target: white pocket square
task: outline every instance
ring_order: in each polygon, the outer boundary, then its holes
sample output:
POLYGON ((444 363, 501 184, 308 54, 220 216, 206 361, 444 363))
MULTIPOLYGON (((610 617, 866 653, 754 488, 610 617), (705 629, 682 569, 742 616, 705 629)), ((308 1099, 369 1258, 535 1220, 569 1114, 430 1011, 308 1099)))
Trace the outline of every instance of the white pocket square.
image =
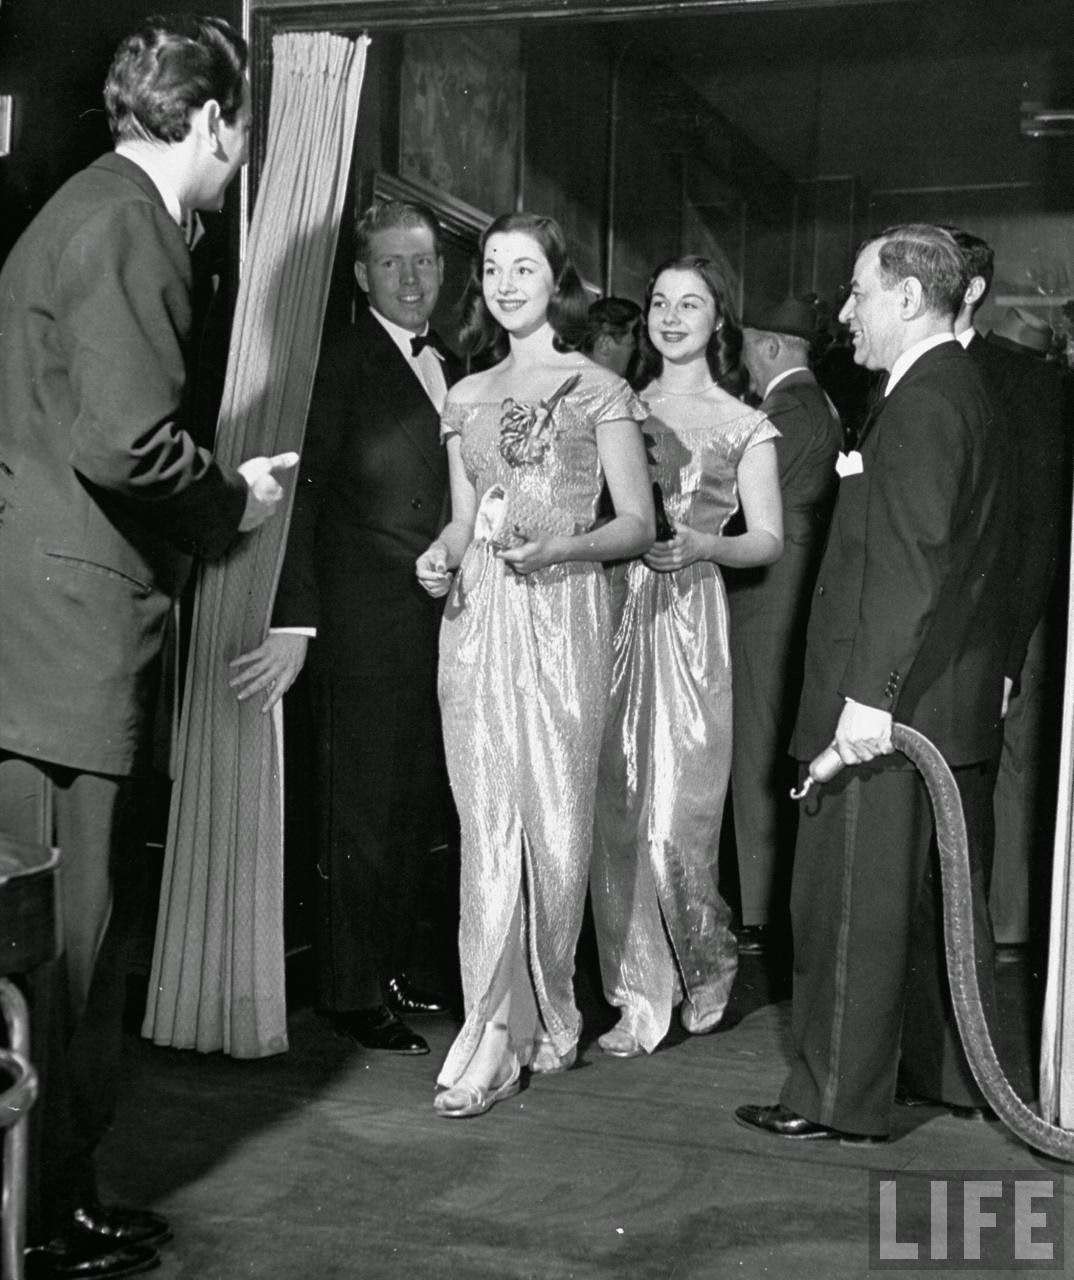
POLYGON ((855 449, 847 453, 840 451, 836 460, 836 471, 839 477, 844 477, 863 473, 863 461, 861 453, 855 449))

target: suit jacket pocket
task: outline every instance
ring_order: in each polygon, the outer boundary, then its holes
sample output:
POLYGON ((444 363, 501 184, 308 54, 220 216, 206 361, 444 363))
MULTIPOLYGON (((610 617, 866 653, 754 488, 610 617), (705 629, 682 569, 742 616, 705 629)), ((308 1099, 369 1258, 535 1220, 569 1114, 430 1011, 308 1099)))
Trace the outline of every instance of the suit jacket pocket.
POLYGON ((78 572, 86 574, 88 578, 109 581, 117 585, 124 585, 139 595, 147 596, 154 590, 153 584, 133 576, 123 570, 56 549, 42 548, 44 556, 78 572))

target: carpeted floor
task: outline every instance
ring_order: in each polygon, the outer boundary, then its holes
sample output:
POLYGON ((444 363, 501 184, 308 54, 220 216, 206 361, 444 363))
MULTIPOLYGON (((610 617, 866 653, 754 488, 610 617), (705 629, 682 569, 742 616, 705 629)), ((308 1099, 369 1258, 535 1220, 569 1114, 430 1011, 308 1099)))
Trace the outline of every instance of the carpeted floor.
MULTIPOLYGON (((583 957, 579 983, 588 1041, 578 1068, 559 1077, 542 1077, 480 1119, 446 1123, 430 1109, 435 1071, 454 1031, 448 1018, 421 1020, 433 1050, 429 1057, 398 1058, 368 1053, 336 1037, 308 1006, 293 1013, 289 1054, 250 1064, 158 1049, 130 1036, 124 1097, 117 1124, 101 1155, 107 1191, 125 1201, 153 1205, 173 1218, 176 1240, 165 1248, 161 1280, 237 1280, 456 1278, 462 1280, 580 1280, 584 1278, 833 1280, 869 1275, 871 1171, 1055 1170, 1060 1167, 1031 1154, 998 1125, 898 1109, 895 1142, 877 1149, 776 1142, 742 1129, 731 1118, 739 1102, 775 1100, 784 1072, 783 1044, 789 1013, 786 980, 755 957, 744 960, 731 1011, 718 1033, 696 1039, 678 1033, 652 1058, 620 1061, 603 1058, 592 1039, 611 1019, 596 990, 591 958, 583 957)), ((1001 1054, 1019 1091, 1032 1094, 1040 971, 1025 960, 1001 967, 1001 1054)), ((899 1232, 927 1240, 928 1224, 909 1218, 899 1232)))

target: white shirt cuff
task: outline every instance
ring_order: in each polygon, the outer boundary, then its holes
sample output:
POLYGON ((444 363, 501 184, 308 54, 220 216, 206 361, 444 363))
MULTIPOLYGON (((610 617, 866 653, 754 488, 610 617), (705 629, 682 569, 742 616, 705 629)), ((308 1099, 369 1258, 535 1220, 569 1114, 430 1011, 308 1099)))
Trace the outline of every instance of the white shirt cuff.
POLYGON ((318 630, 314 627, 300 626, 286 626, 284 627, 271 627, 268 634, 283 634, 300 635, 315 639, 318 630))

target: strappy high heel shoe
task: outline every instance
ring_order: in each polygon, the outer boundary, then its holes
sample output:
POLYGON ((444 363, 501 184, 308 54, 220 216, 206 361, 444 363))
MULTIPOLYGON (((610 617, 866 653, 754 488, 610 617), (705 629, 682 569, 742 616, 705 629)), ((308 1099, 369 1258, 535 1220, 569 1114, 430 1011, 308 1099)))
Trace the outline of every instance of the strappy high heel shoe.
MULTIPOLYGON (((511 1064, 507 1076, 499 1085, 483 1086, 461 1081, 436 1093, 433 1104, 435 1113, 444 1118, 468 1118, 484 1114, 495 1104, 517 1094, 520 1089, 521 1066, 517 1055, 508 1045, 505 1061, 511 1064)), ((488 1022, 487 1026, 507 1032, 506 1024, 488 1022)))
POLYGON ((570 1049, 563 1055, 558 1054, 551 1038, 546 1033, 535 1037, 532 1057, 529 1065, 532 1073, 541 1074, 549 1074, 563 1072, 574 1066, 577 1056, 577 1044, 572 1045, 570 1049))

